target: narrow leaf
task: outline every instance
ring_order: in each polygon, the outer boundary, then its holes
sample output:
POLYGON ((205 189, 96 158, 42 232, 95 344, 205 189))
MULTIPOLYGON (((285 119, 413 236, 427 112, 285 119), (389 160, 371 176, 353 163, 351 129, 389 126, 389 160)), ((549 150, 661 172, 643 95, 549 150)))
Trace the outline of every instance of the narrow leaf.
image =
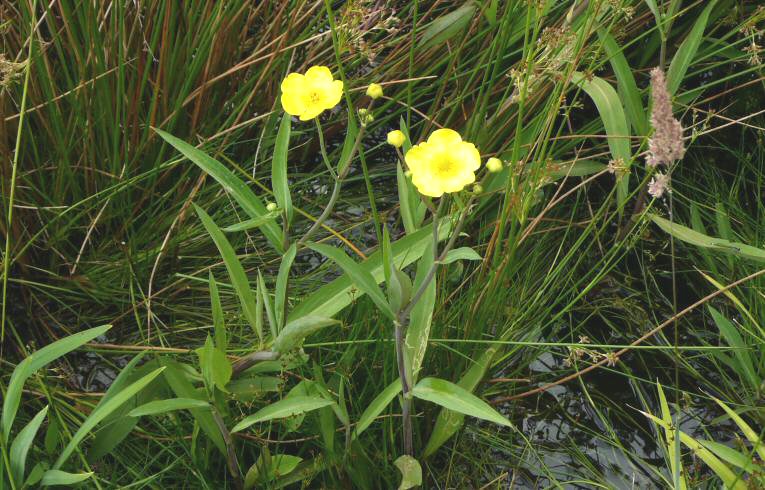
POLYGON ((108 401, 96 411, 92 412, 85 420, 60 455, 53 466, 53 469, 59 469, 78 445, 98 423, 146 386, 164 370, 164 368, 160 368, 153 371, 125 388, 108 401))
POLYGON ((667 84, 669 92, 674 95, 678 90, 699 47, 711 12, 718 0, 710 0, 702 12, 697 19, 691 30, 678 49, 670 64, 667 74, 667 84))
POLYGON ((287 173, 287 165, 289 144, 291 128, 291 118, 285 114, 282 118, 275 142, 272 164, 272 185, 275 198, 278 206, 283 209, 285 214, 287 223, 291 222, 294 214, 292 202, 290 194, 287 173))
POLYGON ((437 378, 424 378, 414 387, 412 392, 415 397, 432 402, 454 411, 493 422, 505 426, 511 426, 510 422, 485 402, 468 391, 453 383, 437 378))
POLYGON ((45 346, 29 356, 16 366, 11 376, 3 402, 3 408, 0 418, 2 422, 3 438, 7 441, 18 409, 24 384, 29 377, 53 361, 76 349, 86 343, 103 334, 110 329, 112 325, 107 325, 89 329, 64 338, 45 346))
POLYGON ((48 411, 48 406, 45 406, 19 433, 16 437, 11 446, 9 455, 12 477, 17 486, 21 486, 24 480, 25 466, 28 452, 37 433, 48 411))
POLYGON ((367 408, 361 414, 355 428, 354 437, 358 437, 361 433, 365 431, 402 390, 402 384, 400 378, 387 387, 373 399, 367 408))
POLYGON ((173 411, 191 409, 203 409, 210 408, 209 403, 203 400, 183 398, 175 398, 173 399, 159 400, 147 403, 132 410, 127 415, 131 417, 137 417, 162 414, 173 411))
MULTIPOLYGON (((255 313, 255 300, 244 269, 239 260, 233 248, 225 236, 212 219, 202 208, 194 204, 195 209, 208 233, 213 240, 221 255, 229 275, 232 284, 238 296, 245 316, 250 324, 256 328, 258 324, 255 313)), ((258 337, 261 343, 263 342, 263 331, 257 330, 258 337)))
MULTIPOLYGON (((266 215, 267 211, 264 204, 242 180, 237 177, 227 168, 222 164, 205 153, 184 141, 154 127, 155 132, 187 158, 216 180, 237 202, 251 218, 256 219, 266 215)), ((272 221, 268 221, 259 226, 259 227, 275 250, 283 253, 283 235, 281 229, 272 221)))
POLYGON ((283 256, 279 269, 276 281, 274 301, 274 310, 277 329, 277 333, 284 327, 284 323, 286 316, 287 292, 290 271, 297 252, 296 244, 293 243, 283 256))
POLYGON ((247 428, 256 423, 289 417, 295 415, 304 413, 331 405, 333 401, 318 397, 300 396, 293 396, 295 397, 286 398, 265 407, 254 414, 247 417, 236 425, 230 432, 238 432, 247 428))
POLYGON ((345 252, 335 247, 316 243, 312 243, 307 245, 313 250, 336 262, 341 268, 348 275, 359 290, 368 295, 382 312, 392 320, 394 315, 383 294, 372 275, 349 257, 345 252))
POLYGON ((40 486, 65 485, 73 485, 86 480, 92 476, 94 472, 84 473, 70 473, 55 469, 48 470, 44 473, 40 482, 40 486))
POLYGON ((306 337, 325 327, 341 323, 340 321, 329 318, 317 316, 306 316, 289 322, 279 334, 273 344, 273 350, 280 353, 285 353, 300 346, 306 337))

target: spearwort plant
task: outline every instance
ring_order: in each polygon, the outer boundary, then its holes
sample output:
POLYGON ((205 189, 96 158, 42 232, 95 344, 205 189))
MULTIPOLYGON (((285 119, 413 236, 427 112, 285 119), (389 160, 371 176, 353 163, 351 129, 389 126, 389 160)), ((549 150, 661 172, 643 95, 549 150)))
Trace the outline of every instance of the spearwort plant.
MULTIPOLYGON (((466 259, 481 259, 470 247, 454 248, 465 222, 475 203, 476 192, 462 192, 475 181, 482 162, 478 149, 451 129, 437 129, 423 142, 411 146, 402 130, 390 132, 386 140, 395 147, 400 158, 399 187, 422 195, 416 205, 409 208, 409 223, 423 222, 422 209, 429 210, 432 238, 412 265, 418 270, 413 281, 396 259, 388 230, 384 228, 381 252, 385 294, 371 272, 354 261, 341 248, 309 241, 333 210, 369 123, 373 120, 373 101, 382 96, 382 87, 374 83, 368 87, 369 104, 358 112, 358 120, 350 112, 344 146, 339 162, 333 165, 322 146, 322 158, 334 180, 334 188, 322 213, 302 235, 296 238, 291 234, 294 214, 287 169, 287 156, 292 122, 289 116, 297 116, 302 122, 314 120, 319 137, 323 141, 320 113, 335 107, 343 96, 343 82, 335 80, 327 66, 312 66, 305 74, 291 73, 282 82, 281 104, 286 113, 279 126, 272 162, 272 185, 277 207, 270 210, 221 164, 173 136, 157 130, 162 137, 222 184, 250 216, 248 220, 228 228, 232 232, 260 226, 274 248, 283 253, 272 303, 260 274, 257 293, 250 292, 247 278, 223 232, 203 209, 196 207, 196 211, 219 250, 240 300, 245 316, 259 335, 258 349, 244 356, 232 366, 228 366, 220 340, 209 340, 198 354, 215 421, 226 444, 231 475, 238 480, 236 455, 228 442, 230 434, 214 404, 216 385, 223 393, 230 379, 263 362, 276 361, 298 349, 306 338, 321 329, 339 324, 323 312, 325 303, 299 313, 286 311, 290 270, 297 255, 305 246, 333 261, 351 278, 354 288, 371 299, 392 328, 399 379, 376 398, 362 415, 353 436, 357 436, 401 392, 403 457, 397 464, 408 479, 420 469, 414 457, 412 414, 414 398, 435 403, 450 410, 510 426, 509 421, 472 393, 448 381, 433 377, 417 380, 425 354, 435 298, 435 280, 439 266, 466 259), (456 204, 454 214, 445 213, 450 199, 456 204), (262 318, 265 310, 270 335, 264 332, 262 318), (397 149, 406 146, 404 155, 397 149)), ((349 425, 348 414, 324 391, 312 395, 288 397, 246 417, 234 426, 231 432, 240 432, 257 423, 298 415, 332 405, 341 423, 349 425)), ((496 172, 501 165, 493 160, 490 170, 496 172)))

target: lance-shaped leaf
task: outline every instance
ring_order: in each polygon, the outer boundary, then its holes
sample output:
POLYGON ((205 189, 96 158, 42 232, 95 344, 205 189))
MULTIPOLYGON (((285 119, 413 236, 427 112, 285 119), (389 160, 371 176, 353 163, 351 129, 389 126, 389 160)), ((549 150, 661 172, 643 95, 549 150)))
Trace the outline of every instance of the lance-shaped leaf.
MULTIPOLYGON (((242 180, 237 177, 227 168, 222 164, 202 151, 180 139, 158 129, 154 129, 161 137, 218 182, 237 202, 252 219, 260 219, 268 213, 264 204, 242 180)), ((280 253, 284 251, 283 246, 284 237, 281 230, 275 222, 269 220, 258 226, 274 249, 280 253)))
POLYGON ((276 402, 265 407, 254 414, 247 417, 234 426, 231 432, 238 432, 247 428, 256 423, 298 415, 331 405, 333 401, 318 397, 306 396, 294 396, 276 402))
POLYGON ((671 62, 667 74, 667 83, 669 92, 674 95, 679 88, 698 50, 710 15, 718 0, 710 0, 704 9, 698 17, 691 30, 678 49, 671 62))
MULTIPOLYGON (((620 160, 628 170, 631 164, 630 133, 625 113, 616 90, 606 81, 601 78, 593 76, 589 77, 580 72, 573 72, 572 81, 579 86, 588 94, 595 104, 604 126, 611 155, 614 160, 620 160)), ((618 181, 617 194, 618 207, 621 211, 628 198, 629 186, 629 173, 625 172, 618 181)))
POLYGON ((227 335, 225 326, 223 310, 217 285, 211 270, 209 272, 208 279, 211 302, 214 332, 215 342, 216 347, 225 352, 227 347, 227 335))
POLYGON ((192 409, 203 409, 210 408, 209 403, 202 400, 187 398, 172 398, 174 399, 158 400, 144 404, 132 410, 128 414, 129 417, 137 417, 162 414, 173 411, 192 409))
POLYGON ((387 387, 375 397, 366 409, 362 413, 356 425, 354 437, 357 437, 371 425, 374 421, 402 390, 402 384, 400 378, 387 387))
POLYGON ((7 441, 18 409, 24 384, 29 377, 53 361, 76 349, 86 343, 103 334, 110 329, 112 325, 107 325, 89 329, 56 341, 40 349, 26 358, 16 366, 11 376, 3 402, 3 409, 0 418, 2 422, 3 438, 7 441))
POLYGON ((222 257, 233 286, 238 296, 245 316, 249 323, 256 329, 261 344, 263 340, 263 332, 257 328, 259 324, 256 318, 255 303, 255 299, 249 284, 245 271, 238 258, 233 248, 225 236, 212 219, 202 208, 194 204, 195 209, 208 233, 212 238, 222 257))
POLYGON ((434 378, 425 378, 416 384, 412 392, 415 397, 432 402, 454 411, 493 422, 505 426, 511 426, 510 422, 484 401, 457 385, 442 379, 434 378))
POLYGON ((62 485, 71 486, 86 480, 92 476, 94 472, 82 473, 70 473, 55 469, 47 470, 43 475, 39 485, 43 486, 62 485))
POLYGON ((366 270, 354 261, 343 251, 335 247, 323 244, 313 243, 307 245, 313 250, 336 262, 341 268, 351 279, 354 285, 365 294, 367 294, 382 312, 391 319, 394 319, 394 314, 373 276, 366 270))
POLYGON ((274 311, 276 323, 276 329, 277 333, 284 327, 284 323, 286 316, 287 294, 287 289, 289 278, 289 273, 297 252, 296 244, 293 243, 289 248, 282 258, 277 277, 276 282, 274 301, 274 311))
POLYGON ((275 142, 272 164, 272 186, 275 198, 278 206, 283 209, 286 217, 287 223, 291 223, 294 214, 292 202, 290 194, 287 173, 287 166, 289 142, 291 129, 291 118, 285 114, 282 118, 275 142))
POLYGON ((25 466, 28 452, 37 433, 48 411, 48 406, 45 406, 19 433, 16 437, 11 446, 9 455, 12 478, 19 488, 24 480, 25 466))
POLYGON ((77 446, 92 430, 99 423, 111 413, 135 395, 162 372, 165 368, 158 368, 125 388, 114 396, 104 404, 90 414, 72 437, 69 443, 63 450, 53 466, 54 470, 60 468, 77 446))
POLYGON ((325 327, 341 323, 340 321, 325 317, 317 316, 305 316, 289 322, 285 327, 278 335, 273 345, 273 350, 280 353, 286 353, 302 345, 304 339, 308 336, 325 327))

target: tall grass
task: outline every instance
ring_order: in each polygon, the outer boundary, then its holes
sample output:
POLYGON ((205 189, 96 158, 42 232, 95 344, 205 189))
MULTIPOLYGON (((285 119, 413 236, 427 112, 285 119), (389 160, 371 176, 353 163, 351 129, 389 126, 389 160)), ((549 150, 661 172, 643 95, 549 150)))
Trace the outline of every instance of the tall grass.
MULTIPOLYGON (((467 418, 450 439, 430 440, 448 418, 423 402, 414 405, 414 436, 426 486, 441 488, 679 488, 678 467, 690 488, 718 488, 720 475, 689 446, 667 446, 667 433, 639 411, 662 416, 656 380, 664 389, 676 429, 735 448, 759 466, 752 442, 737 442, 737 428, 711 397, 721 399, 755 427, 763 427, 763 277, 727 290, 726 285, 760 271, 763 264, 731 249, 666 232, 650 220, 656 214, 712 238, 763 249, 763 65, 759 55, 765 12, 753 2, 720 0, 707 12, 708 2, 567 1, 561 2, 348 1, 210 2, 22 2, 0 5, 0 51, 30 75, 0 84, 0 151, 3 192, 4 280, 3 394, 7 393, 12 369, 38 347, 89 327, 112 323, 112 329, 28 382, 19 418, 25 424, 47 404, 50 413, 30 451, 33 461, 44 461, 65 447, 131 357, 146 350, 139 375, 170 362, 193 364, 214 324, 207 274, 216 277, 228 338, 226 354, 235 360, 257 348, 258 337, 248 324, 218 252, 191 204, 198 204, 222 227, 247 219, 230 194, 161 139, 153 128, 169 133, 222 162, 265 201, 271 201, 271 158, 282 112, 279 85, 285 74, 322 63, 345 76, 348 100, 358 103, 368 82, 381 82, 386 91, 334 211, 313 239, 341 246, 359 262, 377 250, 385 223, 396 240, 405 234, 396 186, 396 156, 384 143, 385 133, 404 122, 414 143, 438 127, 455 128, 485 156, 499 156, 509 167, 485 186, 459 240, 482 255, 482 262, 461 262, 437 274, 436 304, 423 374, 457 382, 497 407, 515 426, 504 430, 467 418), (671 196, 653 200, 641 196, 651 176, 643 161, 650 130, 649 69, 663 63, 675 88, 673 108, 686 129, 688 153, 672 170, 671 196), (718 295, 672 323, 666 320, 716 290, 718 295), (617 357, 608 357, 663 323, 665 327, 617 357)), ((392 488, 400 482, 393 461, 401 454, 400 409, 394 402, 346 451, 345 426, 330 426, 323 415, 310 414, 292 430, 280 424, 233 436, 244 471, 268 453, 302 457, 298 470, 268 483, 271 487, 392 488)), ((281 399, 302 379, 321 381, 334 396, 342 391, 352 424, 398 375, 392 336, 371 301, 360 297, 337 317, 343 324, 306 340, 309 363, 258 374, 261 390, 231 406, 225 420, 240 420, 268 401, 281 399)), ((222 488, 235 484, 227 474, 225 457, 204 437, 198 419, 183 411, 156 418, 143 417, 121 444, 99 455, 109 418, 78 447, 66 471, 95 471, 89 483, 98 487, 222 488)), ((308 227, 324 209, 332 184, 313 125, 293 125, 288 169, 298 226, 308 227)), ((259 270, 273 292, 281 257, 255 229, 228 236, 254 288, 259 270)), ((300 249, 291 276, 288 304, 294 306, 339 272, 317 254, 300 249)), ((340 157, 349 116, 341 108, 320 119, 330 160, 340 157)), ((140 401, 171 396, 167 388, 158 388, 140 401)))

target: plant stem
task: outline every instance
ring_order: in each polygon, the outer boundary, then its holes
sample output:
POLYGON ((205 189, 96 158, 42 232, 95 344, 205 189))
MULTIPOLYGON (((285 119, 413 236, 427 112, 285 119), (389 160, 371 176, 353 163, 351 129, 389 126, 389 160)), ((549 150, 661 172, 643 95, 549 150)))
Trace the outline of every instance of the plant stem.
POLYGON ((25 68, 25 72, 15 145, 10 182, 6 229, 5 245, 3 259, 3 278, 1 315, 0 322, 0 352, 2 352, 2 346, 4 342, 6 321, 7 289, 9 270, 11 260, 10 253, 11 233, 15 192, 15 183, 17 172, 22 132, 26 113, 26 106, 32 59, 32 52, 34 44, 33 39, 34 31, 36 22, 34 13, 36 10, 37 1, 35 0, 32 10, 33 14, 29 42, 28 56, 25 68))
POLYGON ((234 486, 238 489, 243 489, 244 487, 237 459, 233 440, 217 408, 213 406, 212 411, 213 418, 220 431, 227 449, 227 464, 231 475, 234 480, 234 486))
POLYGON ((403 399, 402 406, 403 432, 403 449, 405 455, 413 456, 413 443, 411 413, 411 404, 412 400, 410 380, 406 369, 404 352, 405 348, 405 342, 404 344, 406 326, 396 320, 395 325, 395 344, 398 369, 402 384, 403 399))

